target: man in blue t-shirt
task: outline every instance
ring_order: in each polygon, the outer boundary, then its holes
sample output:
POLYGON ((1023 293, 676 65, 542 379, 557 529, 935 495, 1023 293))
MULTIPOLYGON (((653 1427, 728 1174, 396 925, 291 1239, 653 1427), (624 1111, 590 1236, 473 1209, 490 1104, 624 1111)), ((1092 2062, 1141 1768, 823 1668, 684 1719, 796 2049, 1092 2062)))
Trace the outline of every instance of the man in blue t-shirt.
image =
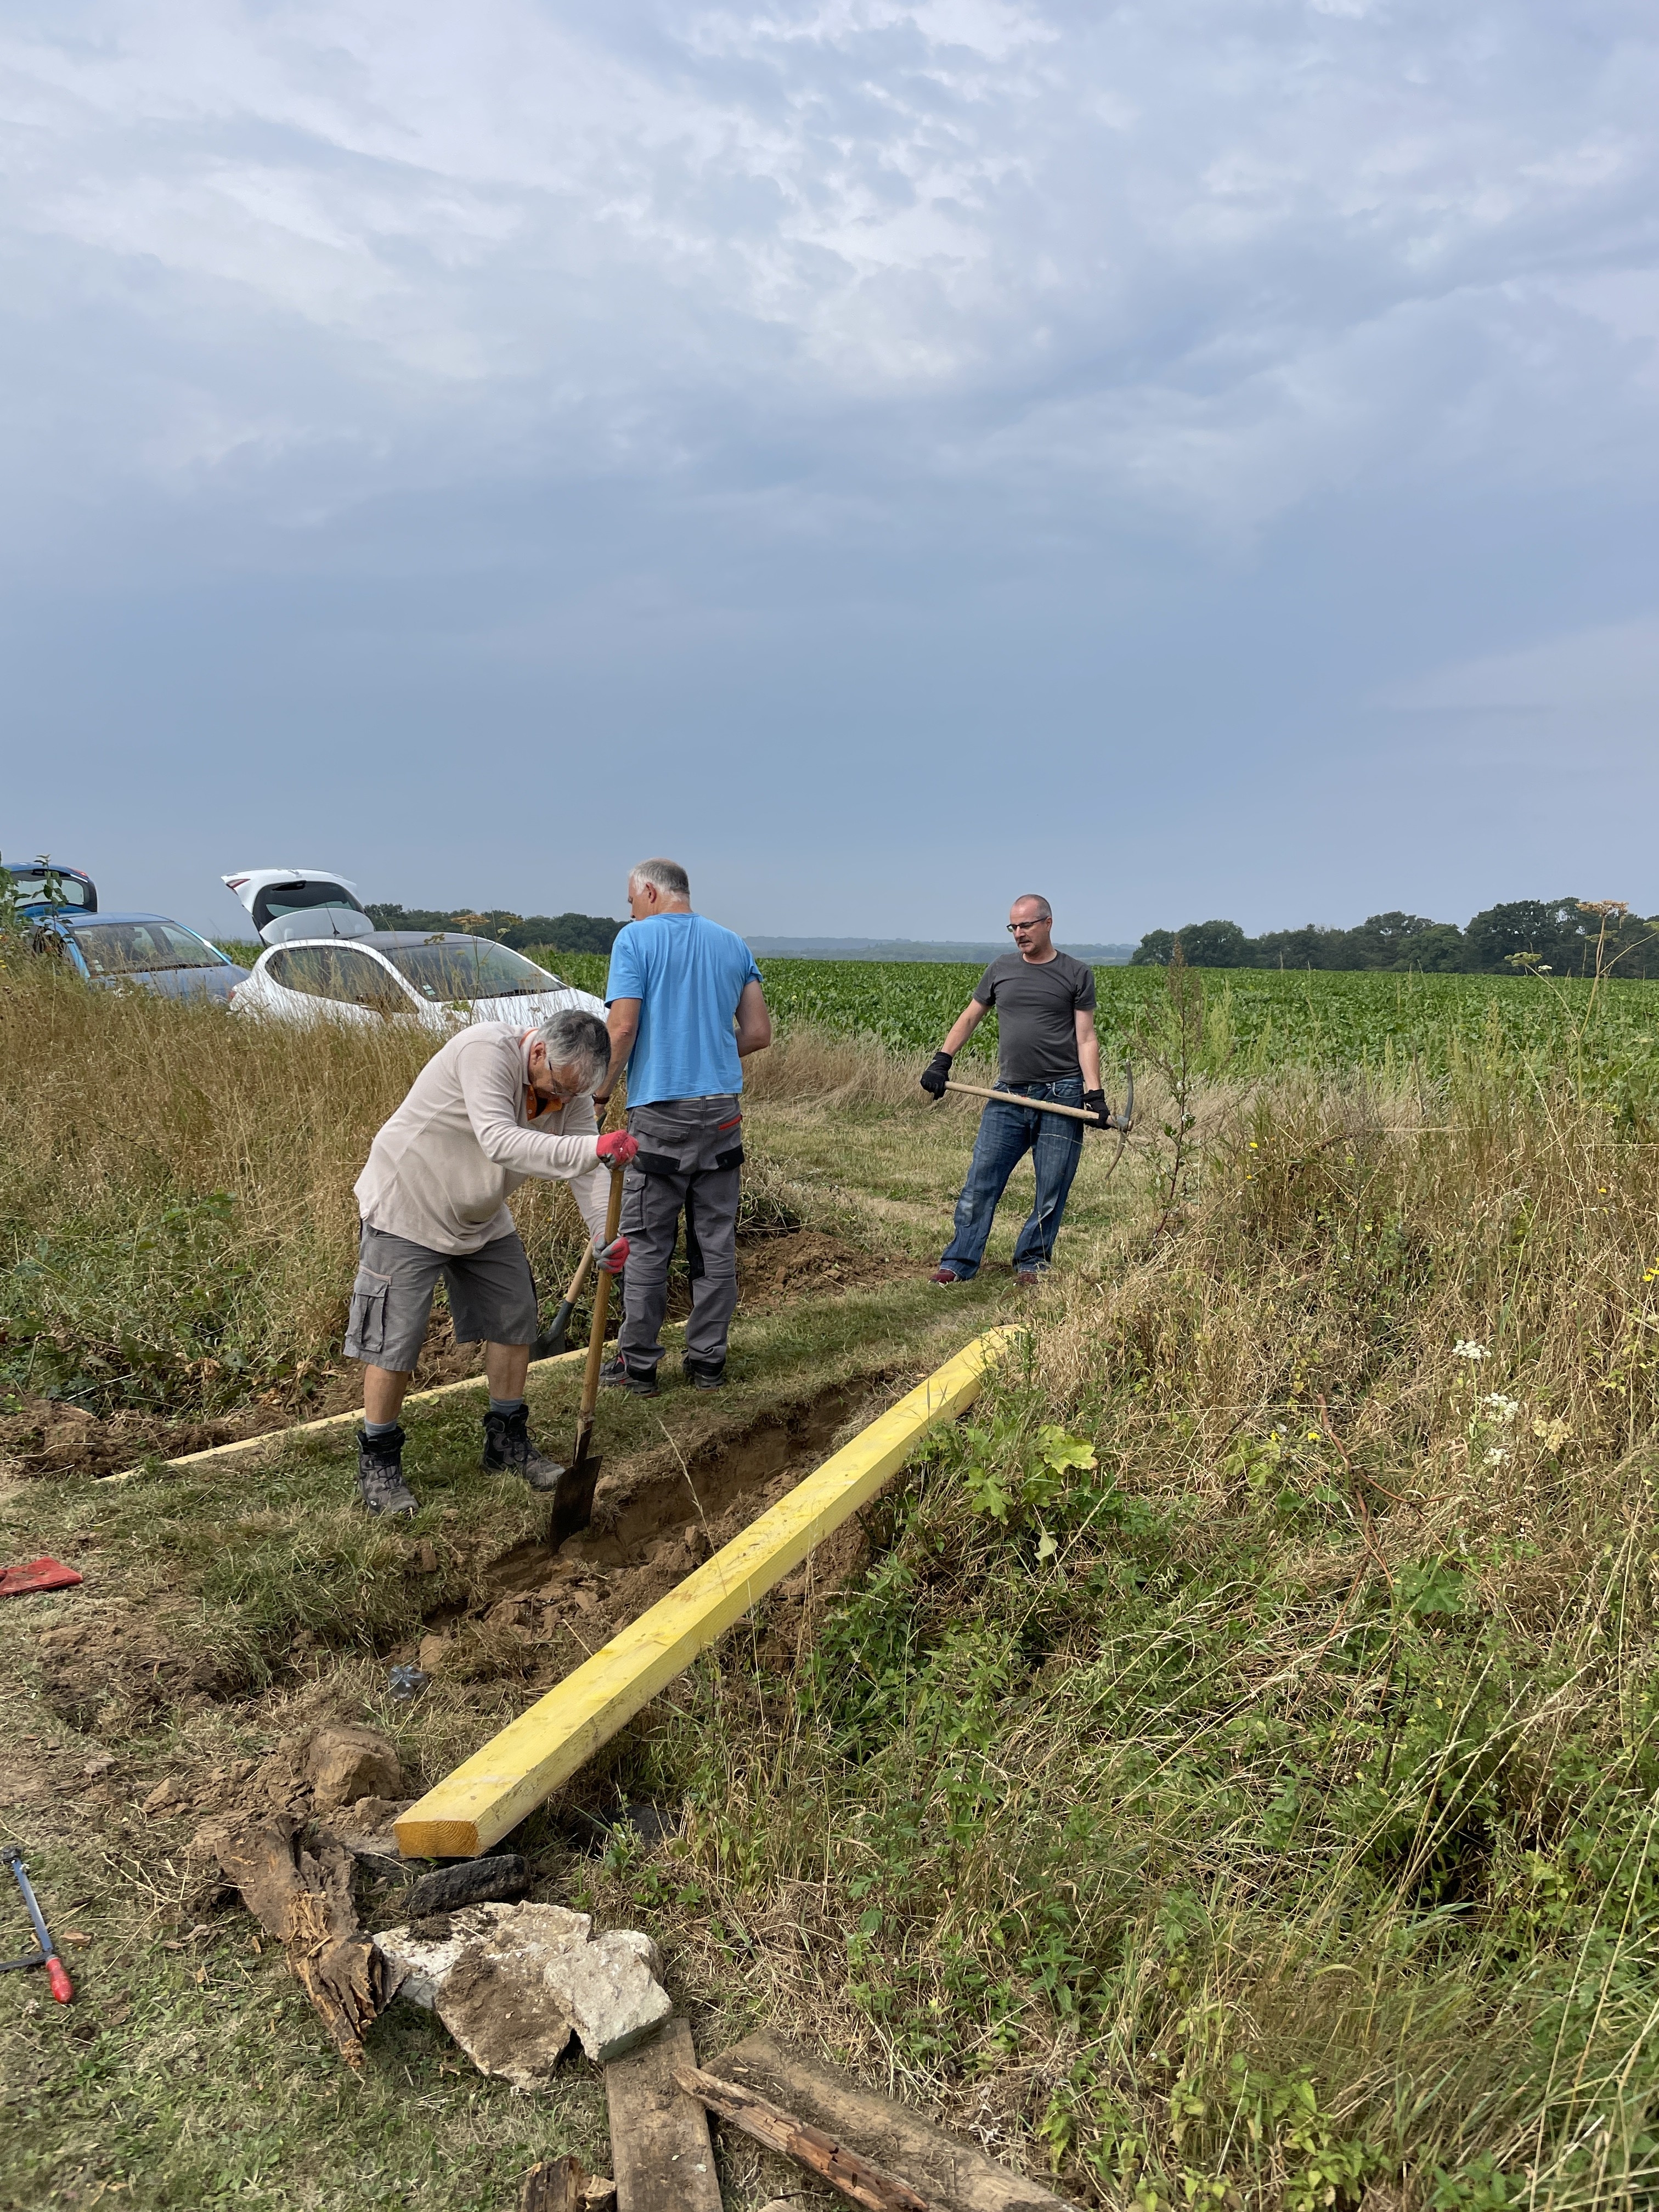
POLYGON ((687 871, 670 860, 641 862, 629 878, 628 896, 631 916, 612 947, 606 994, 611 1054, 610 1082, 595 1100, 599 1105, 626 1065, 629 1129, 640 1147, 625 1180, 623 1222, 628 1242, 624 1315, 617 1353, 600 1371, 603 1382, 646 1396, 656 1395, 668 1272, 684 1212, 692 1297, 683 1365, 686 1378, 702 1389, 721 1388, 737 1288, 735 1239, 742 1158, 740 1060, 770 1045, 771 1025, 757 963, 740 937, 691 911, 687 871))

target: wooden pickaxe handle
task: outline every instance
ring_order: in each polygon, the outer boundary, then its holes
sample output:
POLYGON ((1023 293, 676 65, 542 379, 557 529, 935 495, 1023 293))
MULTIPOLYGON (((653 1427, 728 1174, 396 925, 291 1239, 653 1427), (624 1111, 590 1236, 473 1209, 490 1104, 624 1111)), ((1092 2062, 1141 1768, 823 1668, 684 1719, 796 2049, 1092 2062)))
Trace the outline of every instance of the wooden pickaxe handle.
POLYGON ((948 1079, 945 1087, 949 1091, 1077 1120, 1094 1127, 1121 1131, 1126 1125, 1109 1115, 1104 1121, 1092 1112, 1059 1103, 1026 1097, 1018 1093, 982 1087, 948 1079))

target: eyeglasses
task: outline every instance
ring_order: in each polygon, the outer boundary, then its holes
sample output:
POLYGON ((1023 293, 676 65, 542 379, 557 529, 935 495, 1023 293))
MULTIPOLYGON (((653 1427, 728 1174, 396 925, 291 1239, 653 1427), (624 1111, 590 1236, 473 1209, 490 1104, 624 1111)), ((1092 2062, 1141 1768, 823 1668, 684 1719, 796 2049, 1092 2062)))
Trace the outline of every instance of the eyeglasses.
POLYGON ((1020 923, 1011 922, 1006 927, 1009 933, 1018 933, 1035 929, 1044 925, 1052 919, 1045 916, 1034 921, 1020 923))

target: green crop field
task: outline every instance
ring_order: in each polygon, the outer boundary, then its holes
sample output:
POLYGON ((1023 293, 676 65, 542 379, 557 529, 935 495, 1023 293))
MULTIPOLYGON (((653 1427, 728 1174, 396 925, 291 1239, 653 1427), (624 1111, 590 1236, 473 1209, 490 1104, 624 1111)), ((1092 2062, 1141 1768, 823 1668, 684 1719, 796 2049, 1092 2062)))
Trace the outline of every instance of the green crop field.
MULTIPOLYGON (((1204 1060, 1209 1073, 1262 1074, 1281 1066, 1442 1073, 1459 1057, 1496 1054, 1559 1067, 1573 1060, 1604 1084, 1642 1079, 1659 1041, 1659 981, 1611 981, 1600 986, 1540 977, 1285 971, 1200 970, 1205 1006, 1204 1060)), ((770 959, 762 962, 769 1001, 781 1030, 808 1027, 867 1037, 902 1055, 931 1054, 969 996, 981 970, 975 965, 770 959)), ((1153 966, 1098 969, 1099 1029, 1109 1052, 1132 1048, 1138 1029, 1156 1016, 1165 989, 1165 970, 1153 966)), ((602 956, 543 955, 570 982, 602 993, 607 963, 602 956)), ((988 1022, 975 1046, 994 1035, 988 1022)))

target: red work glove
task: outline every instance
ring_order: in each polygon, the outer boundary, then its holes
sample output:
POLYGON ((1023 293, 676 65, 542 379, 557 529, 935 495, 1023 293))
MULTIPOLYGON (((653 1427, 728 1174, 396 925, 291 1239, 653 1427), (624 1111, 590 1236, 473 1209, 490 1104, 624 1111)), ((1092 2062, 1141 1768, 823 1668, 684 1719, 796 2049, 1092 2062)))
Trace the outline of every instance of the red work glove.
POLYGON ((624 1267, 629 1253, 629 1239, 624 1236, 618 1236, 611 1244, 602 1246, 598 1240, 594 1240, 594 1249, 598 1267, 613 1276, 620 1273, 624 1267))
POLYGON ((599 1138, 597 1150, 599 1161, 624 1166, 634 1159, 638 1151, 637 1142, 629 1132, 621 1131, 605 1133, 599 1138))

